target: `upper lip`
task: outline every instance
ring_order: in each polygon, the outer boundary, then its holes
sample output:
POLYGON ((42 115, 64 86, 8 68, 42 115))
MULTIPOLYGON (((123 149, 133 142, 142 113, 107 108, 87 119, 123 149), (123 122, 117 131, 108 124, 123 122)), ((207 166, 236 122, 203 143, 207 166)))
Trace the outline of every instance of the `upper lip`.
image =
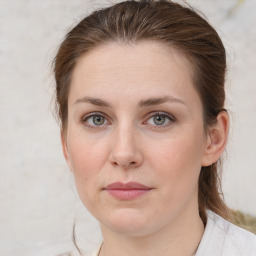
POLYGON ((151 189, 151 188, 142 184, 135 182, 121 183, 123 182, 114 182, 116 183, 112 183, 105 187, 106 190, 136 190, 134 189, 141 190, 147 190, 151 189))

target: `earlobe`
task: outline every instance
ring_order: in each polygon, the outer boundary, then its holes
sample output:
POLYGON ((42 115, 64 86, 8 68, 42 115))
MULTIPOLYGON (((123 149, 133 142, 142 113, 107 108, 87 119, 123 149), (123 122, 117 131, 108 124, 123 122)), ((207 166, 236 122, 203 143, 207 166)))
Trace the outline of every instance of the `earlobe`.
POLYGON ((63 131, 61 131, 61 137, 62 149, 64 157, 67 163, 68 163, 68 151, 66 139, 63 131))
POLYGON ((62 130, 61 135, 61 139, 63 154, 69 168, 71 172, 73 172, 71 167, 69 154, 67 142, 66 136, 62 130))
POLYGON ((216 123, 210 127, 209 127, 208 131, 207 140, 204 157, 203 156, 202 162, 202 166, 208 166, 216 162, 220 157, 224 150, 227 143, 229 128, 229 119, 228 114, 226 111, 222 111, 218 114, 216 123))

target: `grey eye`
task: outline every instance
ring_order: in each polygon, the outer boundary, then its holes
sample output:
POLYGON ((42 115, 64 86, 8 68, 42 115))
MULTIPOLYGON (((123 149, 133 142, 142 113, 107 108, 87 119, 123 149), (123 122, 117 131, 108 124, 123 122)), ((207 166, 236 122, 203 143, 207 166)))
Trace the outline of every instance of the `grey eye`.
POLYGON ((94 117, 93 115, 93 120, 92 120, 94 125, 103 125, 105 120, 106 119, 102 116, 96 115, 94 117))
POLYGON ((151 126, 156 128, 157 127, 162 128, 167 127, 173 123, 175 122, 175 118, 169 114, 162 112, 164 113, 159 112, 161 113, 156 113, 149 118, 146 122, 147 123, 151 126))
POLYGON ((163 115, 157 115, 155 116, 154 116, 153 120, 156 125, 163 125, 165 123, 166 119, 167 118, 163 115))
POLYGON ((96 114, 92 114, 92 115, 85 117, 82 119, 82 123, 83 123, 88 126, 91 127, 97 127, 105 125, 108 123, 106 118, 102 115, 96 114))

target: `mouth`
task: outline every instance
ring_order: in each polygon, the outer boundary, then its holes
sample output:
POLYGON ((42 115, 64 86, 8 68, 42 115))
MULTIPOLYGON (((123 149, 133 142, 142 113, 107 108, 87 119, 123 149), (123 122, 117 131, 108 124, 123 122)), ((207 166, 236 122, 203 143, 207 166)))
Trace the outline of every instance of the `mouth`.
POLYGON ((115 182, 115 183, 110 184, 105 188, 103 189, 105 190, 112 196, 117 199, 122 200, 132 200, 142 196, 143 195, 144 195, 153 189, 154 188, 152 188, 136 182, 123 183, 119 182, 115 182))

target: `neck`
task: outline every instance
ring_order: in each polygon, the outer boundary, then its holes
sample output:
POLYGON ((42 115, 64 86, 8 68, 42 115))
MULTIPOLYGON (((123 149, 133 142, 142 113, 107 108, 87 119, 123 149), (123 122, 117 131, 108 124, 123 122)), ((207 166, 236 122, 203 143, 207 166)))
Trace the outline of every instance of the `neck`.
POLYGON ((192 256, 200 243, 204 230, 204 226, 197 210, 193 214, 191 211, 187 211, 182 214, 171 224, 162 228, 156 232, 143 236, 126 236, 113 232, 103 225, 101 225, 102 234, 104 239, 104 243, 99 256, 131 256, 142 256, 140 255, 151 256, 159 255, 164 256, 176 255, 185 256, 192 256))

